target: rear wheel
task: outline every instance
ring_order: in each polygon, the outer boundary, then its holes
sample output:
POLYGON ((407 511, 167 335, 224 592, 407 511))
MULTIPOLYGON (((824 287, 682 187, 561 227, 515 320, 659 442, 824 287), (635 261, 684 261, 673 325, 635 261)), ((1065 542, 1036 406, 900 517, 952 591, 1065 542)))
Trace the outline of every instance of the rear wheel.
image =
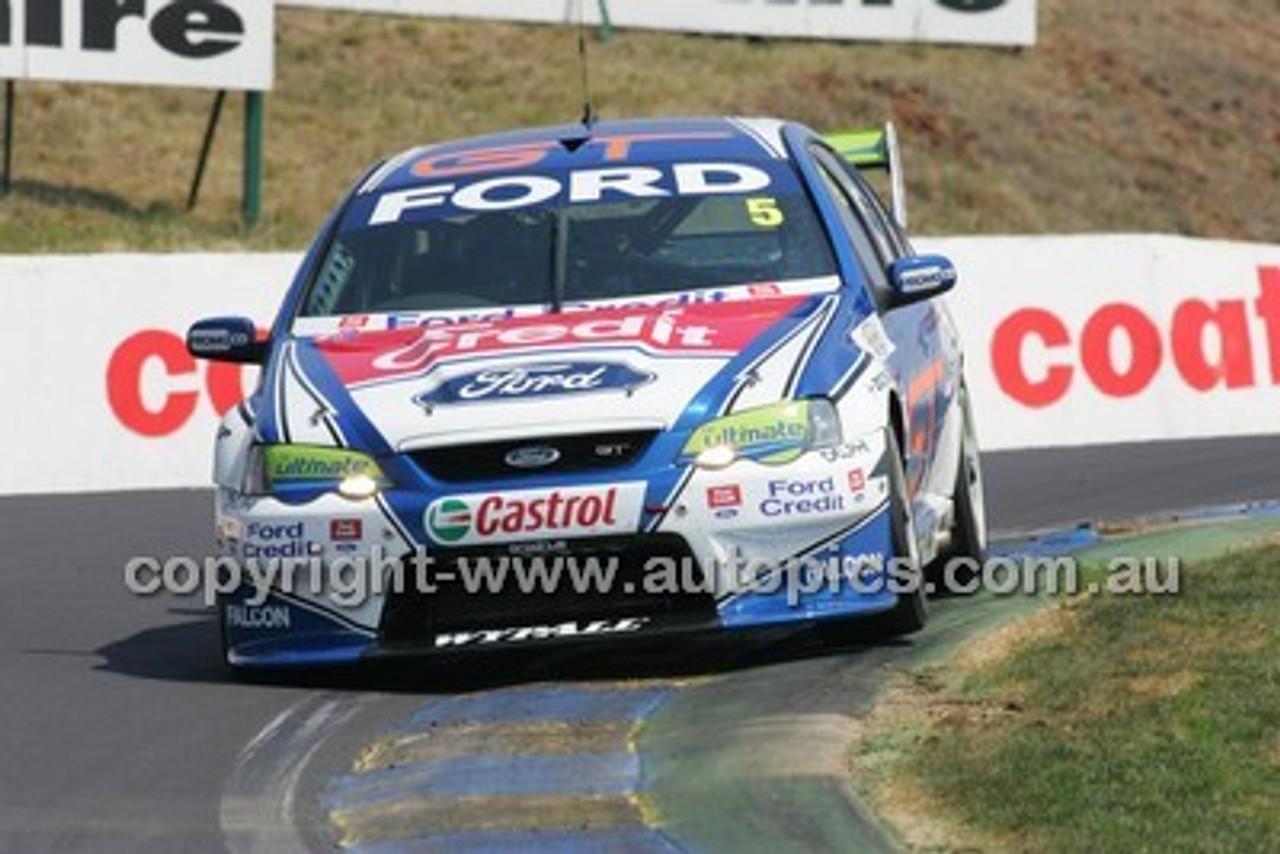
POLYGON ((869 617, 820 621, 817 625, 824 642, 830 645, 841 645, 856 641, 902 636, 919 631, 927 623, 927 605, 903 462, 896 438, 891 432, 886 453, 890 487, 890 512, 892 554, 887 556, 887 564, 891 559, 894 569, 890 576, 891 583, 908 588, 898 592, 894 607, 888 611, 869 617))

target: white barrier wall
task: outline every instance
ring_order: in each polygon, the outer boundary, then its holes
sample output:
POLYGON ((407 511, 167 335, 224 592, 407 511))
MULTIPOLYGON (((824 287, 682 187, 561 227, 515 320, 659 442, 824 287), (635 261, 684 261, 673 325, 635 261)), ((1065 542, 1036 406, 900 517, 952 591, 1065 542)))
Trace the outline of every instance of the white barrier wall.
POLYGON ((943 43, 1028 46, 1036 41, 1037 0, 603 0, 475 0, 281 0, 281 4, 380 13, 573 24, 579 20, 579 2, 586 21, 593 26, 601 22, 601 8, 606 6, 611 22, 617 26, 705 33, 854 40, 939 42, 943 43))
POLYGON ((2 427, 6 462, 0 470, 0 494, 208 485, 210 481, 212 439, 217 421, 216 407, 232 406, 242 387, 241 371, 234 367, 198 364, 185 352, 184 335, 189 322, 207 315, 242 314, 269 320, 291 279, 299 258, 289 255, 86 255, 49 257, 0 257, 0 271, 14 331, 0 338, 0 350, 5 366, 3 397, 11 403, 2 427))
MULTIPOLYGON (((961 268, 962 282, 950 301, 968 348, 970 379, 985 447, 999 449, 1272 433, 1280 428, 1274 401, 1280 385, 1280 247, 1143 236, 1083 236, 1079 237, 922 239, 920 249, 950 254, 961 268)), ((296 255, 227 255, 0 257, 12 324, 0 341, 5 366, 4 397, 11 405, 4 427, 5 465, 0 470, 0 494, 207 485, 217 412, 232 406, 253 378, 235 366, 198 364, 186 354, 182 339, 191 321, 209 315, 245 314, 267 326, 299 260, 296 255)))
POLYGON ((971 384, 985 446, 992 449, 1055 446, 1280 433, 1275 404, 1280 385, 1280 247, 1166 237, 1113 235, 1048 238, 967 238, 920 241, 921 247, 951 256, 961 270, 961 283, 950 303, 967 345, 971 384))

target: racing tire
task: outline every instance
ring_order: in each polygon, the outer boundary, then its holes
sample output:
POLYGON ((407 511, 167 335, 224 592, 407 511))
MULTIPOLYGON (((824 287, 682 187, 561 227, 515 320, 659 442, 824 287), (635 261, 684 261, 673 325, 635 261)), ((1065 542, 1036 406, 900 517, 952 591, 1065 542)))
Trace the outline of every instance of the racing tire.
POLYGON ((825 645, 841 647, 850 643, 898 637, 914 633, 924 628, 928 618, 928 605, 910 505, 902 456, 895 436, 890 433, 886 454, 890 487, 889 507, 891 527, 892 558, 900 566, 905 560, 907 570, 905 575, 900 568, 895 571, 895 581, 909 581, 909 589, 898 593, 896 603, 892 609, 872 616, 820 621, 816 625, 825 645))
POLYGON ((959 397, 962 421, 962 433, 959 464, 953 493, 954 513, 949 545, 940 555, 931 571, 939 591, 945 595, 953 595, 967 590, 971 591, 987 557, 988 537, 985 490, 981 458, 967 387, 961 386, 959 397), (966 565, 955 564, 964 560, 966 565))

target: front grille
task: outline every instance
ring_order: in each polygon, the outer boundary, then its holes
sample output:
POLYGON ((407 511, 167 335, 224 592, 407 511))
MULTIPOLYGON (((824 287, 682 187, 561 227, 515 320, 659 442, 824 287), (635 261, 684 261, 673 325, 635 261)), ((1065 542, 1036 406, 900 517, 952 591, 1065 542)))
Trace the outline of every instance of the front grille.
POLYGON ((444 482, 468 482, 516 477, 524 475, 571 474, 621 468, 630 464, 645 452, 657 434, 656 429, 514 440, 433 448, 410 452, 411 459, 432 477, 444 482), (525 466, 512 462, 524 451, 525 466), (539 463, 553 457, 552 461, 539 463))
POLYGON ((539 555, 515 556, 492 547, 433 553, 428 578, 430 585, 425 592, 412 585, 389 596, 381 619, 380 636, 384 646, 428 644, 439 633, 508 628, 573 620, 586 621, 647 617, 658 623, 695 623, 711 620, 715 614, 714 598, 708 590, 673 589, 669 581, 650 592, 645 590, 645 575, 655 572, 655 559, 664 559, 678 569, 678 579, 699 578, 692 553, 681 536, 667 534, 574 540, 565 550, 539 555), (501 589, 468 589, 459 562, 486 559, 493 565, 506 559, 513 567, 518 558, 528 567, 536 559, 551 567, 558 559, 566 568, 571 560, 582 566, 590 559, 617 567, 610 587, 574 589, 572 573, 564 569, 555 588, 521 589, 516 571, 509 572, 501 589))

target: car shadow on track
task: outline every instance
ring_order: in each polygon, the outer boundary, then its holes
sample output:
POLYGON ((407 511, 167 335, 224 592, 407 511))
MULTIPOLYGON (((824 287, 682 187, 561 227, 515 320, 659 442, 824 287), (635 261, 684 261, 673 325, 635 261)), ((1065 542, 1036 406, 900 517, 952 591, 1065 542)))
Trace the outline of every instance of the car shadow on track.
POLYGON ((177 624, 149 629, 97 649, 102 661, 98 670, 133 678, 180 682, 231 683, 338 691, 425 695, 470 693, 544 682, 586 682, 693 678, 833 655, 855 655, 911 642, 855 637, 838 649, 822 643, 812 628, 761 629, 684 635, 673 639, 630 639, 513 650, 368 660, 352 666, 235 672, 223 666, 218 657, 218 627, 213 611, 173 609, 168 613, 192 619, 177 624))
POLYGON ((212 609, 188 609, 174 608, 169 610, 170 615, 189 619, 177 624, 148 629, 95 650, 103 659, 96 670, 142 679, 181 682, 226 682, 230 673, 218 658, 219 632, 216 615, 212 609))

